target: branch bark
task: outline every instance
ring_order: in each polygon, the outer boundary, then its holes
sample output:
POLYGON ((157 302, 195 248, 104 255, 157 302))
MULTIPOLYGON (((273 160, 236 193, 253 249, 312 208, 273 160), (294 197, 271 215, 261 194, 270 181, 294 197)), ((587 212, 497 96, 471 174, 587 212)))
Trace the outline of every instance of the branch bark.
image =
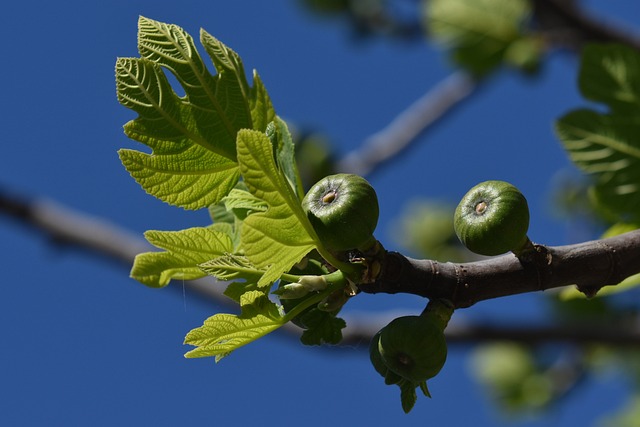
POLYGON ((443 298, 452 301, 456 308, 468 307, 479 301, 522 293, 540 291, 574 284, 588 296, 592 296, 602 287, 617 284, 631 275, 640 273, 640 229, 615 237, 571 245, 555 247, 536 246, 538 253, 531 259, 525 261, 509 255, 464 264, 442 263, 431 260, 415 260, 394 252, 387 252, 384 258, 382 270, 376 282, 370 285, 361 285, 360 290, 369 293, 408 293, 430 298, 443 298))

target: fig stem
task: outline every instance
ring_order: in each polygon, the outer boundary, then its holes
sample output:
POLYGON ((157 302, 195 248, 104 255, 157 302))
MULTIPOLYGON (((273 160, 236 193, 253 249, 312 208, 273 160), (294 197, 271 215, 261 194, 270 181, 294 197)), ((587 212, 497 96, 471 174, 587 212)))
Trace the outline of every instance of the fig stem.
POLYGON ((431 299, 421 314, 421 316, 432 316, 438 324, 443 332, 447 325, 453 314, 454 310, 454 306, 452 302, 448 300, 444 299, 431 299))
POLYGON ((528 236, 526 236, 522 244, 519 248, 513 249, 512 251, 519 259, 523 259, 525 260, 530 257, 530 255, 536 252, 535 246, 528 236))

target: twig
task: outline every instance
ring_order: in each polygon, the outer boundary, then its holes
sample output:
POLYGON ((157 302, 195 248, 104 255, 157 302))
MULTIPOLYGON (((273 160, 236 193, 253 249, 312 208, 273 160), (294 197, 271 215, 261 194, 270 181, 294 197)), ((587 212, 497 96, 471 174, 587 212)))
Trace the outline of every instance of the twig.
POLYGON ((476 81, 465 72, 456 72, 446 78, 403 111, 384 128, 366 139, 361 146, 346 155, 337 165, 338 171, 365 176, 392 159, 411 144, 431 125, 453 110, 455 106, 472 94, 476 86, 476 81))

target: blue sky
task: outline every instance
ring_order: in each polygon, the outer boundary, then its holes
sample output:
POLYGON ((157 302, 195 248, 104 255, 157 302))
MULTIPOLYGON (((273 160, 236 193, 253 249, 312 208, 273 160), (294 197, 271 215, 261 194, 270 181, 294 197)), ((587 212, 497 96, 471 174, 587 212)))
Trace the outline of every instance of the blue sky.
MULTIPOLYGON (((413 425, 417 424, 499 426, 503 420, 468 371, 469 346, 453 346, 443 372, 429 384, 434 400, 420 399, 410 415, 402 414, 397 388, 384 386, 362 349, 330 350, 306 347, 276 334, 240 350, 217 365, 210 359, 185 360, 184 334, 221 308, 199 299, 174 282, 169 289, 151 290, 128 278, 128 269, 85 253, 63 251, 35 233, 3 218, 0 222, 0 253, 3 269, 0 326, 5 348, 0 354, 0 425, 242 425, 303 423, 307 425, 413 425)), ((135 115, 116 102, 114 78, 115 57, 136 55, 136 23, 139 15, 180 25, 195 36, 201 26, 238 52, 248 69, 257 68, 281 117, 326 133, 342 155, 388 123, 391 118, 452 72, 444 54, 429 44, 403 45, 387 41, 353 43, 345 26, 313 18, 292 1, 176 1, 132 1, 43 3, 24 1, 4 5, 2 82, 3 153, 0 157, 0 186, 27 195, 50 198, 141 234, 148 229, 173 230, 207 224, 206 212, 185 212, 147 196, 128 175, 115 155, 118 148, 139 146, 125 137, 121 126, 135 115)), ((410 200, 425 196, 455 203, 472 185, 487 178, 513 181, 528 196, 532 214, 530 238, 553 245, 574 242, 568 226, 553 216, 548 197, 556 176, 572 168, 552 132, 553 119, 582 103, 575 84, 576 60, 569 56, 556 55, 551 58, 539 79, 531 81, 512 73, 502 72, 392 164, 370 177, 382 204, 378 237, 393 249, 392 224, 410 200)), ((581 426, 623 404, 627 384, 617 375, 589 378, 584 387, 544 418, 517 422, 523 426, 581 426)), ((521 321, 541 317, 542 300, 534 294, 480 304, 460 314, 461 319, 521 321)), ((421 310, 422 300, 400 296, 364 296, 348 306, 346 311, 421 310)), ((632 2, 590 2, 591 7, 611 9, 613 17, 639 16, 640 6, 632 2)))

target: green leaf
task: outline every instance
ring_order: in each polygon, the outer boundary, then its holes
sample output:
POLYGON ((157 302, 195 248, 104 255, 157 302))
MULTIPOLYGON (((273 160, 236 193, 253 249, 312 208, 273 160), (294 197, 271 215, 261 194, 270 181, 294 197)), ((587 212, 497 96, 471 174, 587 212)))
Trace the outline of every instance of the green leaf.
POLYGON ((208 228, 197 227, 179 231, 146 231, 145 236, 148 241, 155 246, 165 250, 165 252, 152 252, 142 253, 136 256, 131 273, 131 277, 148 286, 155 287, 163 287, 169 284, 171 279, 191 280, 205 276, 205 273, 197 266, 206 261, 220 256, 232 250, 232 241, 228 235, 208 228))
POLYGON ((431 0, 426 3, 425 15, 426 26, 433 37, 452 49, 454 60, 474 74, 481 76, 489 72, 501 63, 505 54, 510 45, 522 37, 521 28, 529 13, 529 4, 524 0, 431 0))
POLYGON ((199 265, 200 269, 206 273, 215 277, 221 280, 228 280, 232 281, 239 280, 244 280, 250 283, 257 283, 264 273, 264 271, 258 269, 244 256, 229 254, 228 254, 209 260, 199 265))
POLYGON ((268 124, 274 120, 276 116, 271 100, 261 79, 256 71, 254 71, 254 85, 252 89, 251 98, 249 99, 254 130, 265 131, 268 124))
POLYGON ((239 171, 236 163, 215 153, 204 146, 205 142, 203 136, 194 129, 194 121, 186 104, 174 93, 159 66, 147 60, 131 58, 119 58, 116 64, 116 77, 118 98, 121 103, 137 112, 139 117, 125 125, 125 132, 130 138, 140 141, 152 148, 152 155, 132 150, 119 150, 122 163, 135 180, 150 194, 168 203, 188 209, 198 209, 219 201, 238 181, 239 171))
POLYGON ((590 189, 590 196, 602 212, 615 221, 640 221, 640 215, 640 141, 637 136, 640 132, 640 55, 628 47, 615 45, 590 45, 585 48, 582 55, 579 78, 580 88, 586 98, 607 104, 610 108, 610 113, 606 114, 584 109, 573 111, 561 118, 556 125, 556 131, 572 160, 583 170, 594 177, 595 183, 590 189))
POLYGON ((227 210, 233 212, 236 217, 243 220, 249 215, 256 212, 263 212, 267 210, 267 204, 262 200, 254 196, 248 191, 235 188, 222 200, 227 210))
POLYGON ((224 295, 228 297, 234 301, 239 304, 242 296, 243 295, 248 292, 251 291, 259 290, 256 282, 251 283, 243 282, 231 282, 224 291, 224 295))
POLYGON ((591 192, 602 207, 619 214, 621 218, 634 221, 640 219, 640 141, 637 137, 640 133, 640 119, 617 115, 604 115, 588 110, 578 110, 567 114, 556 123, 556 131, 571 159, 576 165, 596 179, 596 183, 591 192))
POLYGON ((308 345, 315 345, 330 344, 335 345, 340 343, 342 339, 342 329, 346 327, 346 323, 343 319, 335 317, 332 313, 319 310, 316 308, 308 311, 301 315, 299 320, 305 327, 300 339, 303 344, 308 345))
POLYGON ((212 47, 212 38, 202 31, 202 41, 216 66, 223 64, 215 77, 210 74, 200 56, 191 36, 179 26, 159 22, 141 16, 138 23, 138 47, 141 56, 154 62, 171 71, 183 87, 199 132, 205 138, 208 148, 232 160, 236 159, 235 138, 239 129, 252 127, 249 106, 242 88, 247 86, 244 74, 239 74, 242 70, 241 63, 236 54, 232 61, 230 51, 217 41, 218 47, 212 47))
POLYGON ((592 44, 585 47, 582 54, 579 78, 579 85, 581 92, 586 98, 609 105, 615 114, 629 114, 637 116, 640 109, 640 56, 637 51, 624 45, 606 44, 592 44))
POLYGON ((187 334, 184 343, 197 347, 186 353, 185 357, 190 358, 216 356, 216 362, 235 350, 277 329, 285 323, 277 307, 262 291, 251 291, 243 294, 239 300, 243 311, 239 316, 228 314, 217 314, 207 319, 201 327, 194 329, 187 334))
POLYGON ((276 162, 278 167, 282 172, 299 199, 304 198, 304 191, 299 173, 297 167, 295 155, 295 150, 293 140, 286 124, 281 118, 277 117, 267 126, 266 133, 268 135, 275 150, 276 162))
POLYGON ((316 246, 317 236, 314 240, 315 233, 302 209, 300 201, 289 184, 282 171, 277 167, 271 142, 265 133, 249 130, 241 130, 238 134, 238 159, 245 184, 253 195, 265 201, 268 206, 267 211, 255 213, 247 217, 243 223, 241 234, 241 245, 246 255, 256 267, 267 270, 258 283, 261 287, 271 284, 298 262, 316 246))
POLYGON ((238 129, 253 128, 264 131, 267 123, 276 116, 271 101, 260 78, 254 72, 254 87, 249 87, 241 59, 235 52, 203 30, 200 38, 218 73, 211 75, 200 56, 190 35, 180 27, 140 17, 138 25, 138 46, 141 58, 118 58, 116 65, 116 77, 118 100, 125 106, 137 112, 139 117, 125 125, 125 133, 131 138, 152 147, 151 155, 132 150, 120 150, 120 157, 127 170, 148 193, 168 203, 188 209, 199 209, 217 203, 234 187, 240 177, 236 162, 236 137, 238 129), (172 89, 165 74, 167 70, 175 76, 186 94, 180 98, 172 89))

